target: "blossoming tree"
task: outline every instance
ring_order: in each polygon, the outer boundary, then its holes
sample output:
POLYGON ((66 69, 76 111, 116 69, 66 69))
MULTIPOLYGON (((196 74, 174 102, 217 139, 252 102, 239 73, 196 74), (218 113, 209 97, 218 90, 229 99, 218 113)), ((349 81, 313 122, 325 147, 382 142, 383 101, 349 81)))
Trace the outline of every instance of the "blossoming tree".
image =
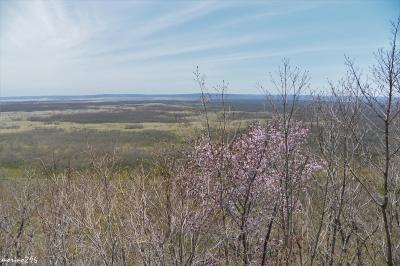
POLYGON ((234 138, 228 143, 220 142, 213 142, 208 135, 200 138, 188 153, 189 165, 191 169, 190 180, 194 197, 202 197, 208 206, 214 206, 220 221, 222 237, 222 245, 225 252, 225 259, 229 262, 230 251, 234 260, 240 259, 245 264, 261 260, 264 264, 267 256, 273 245, 279 245, 282 240, 291 241, 296 235, 286 236, 284 232, 288 221, 293 214, 301 209, 300 198, 300 192, 307 188, 307 181, 313 173, 320 168, 319 164, 309 159, 305 152, 305 147, 308 131, 300 122, 293 122, 289 132, 285 132, 278 118, 266 125, 255 123, 251 124, 243 134, 234 138), (275 220, 280 226, 273 230, 275 220))

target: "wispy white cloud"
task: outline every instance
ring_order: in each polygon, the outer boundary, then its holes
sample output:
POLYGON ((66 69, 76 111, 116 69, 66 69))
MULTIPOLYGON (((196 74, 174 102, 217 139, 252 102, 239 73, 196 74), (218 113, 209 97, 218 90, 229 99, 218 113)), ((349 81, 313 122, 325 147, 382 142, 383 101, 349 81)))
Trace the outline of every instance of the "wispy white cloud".
POLYGON ((53 47, 58 48, 70 48, 82 42, 87 36, 87 30, 82 22, 78 24, 67 12, 63 2, 51 0, 51 1, 38 0, 29 2, 15 2, 15 6, 10 7, 4 11, 5 18, 1 21, 5 24, 2 28, 2 35, 5 40, 5 49, 10 49, 10 46, 22 49, 27 47, 45 49, 53 47))
POLYGON ((333 71, 328 64, 336 64, 342 60, 337 58, 337 54, 354 51, 365 55, 387 39, 380 25, 387 25, 386 17, 390 17, 389 11, 371 2, 362 6, 363 11, 354 16, 355 6, 346 3, 346 12, 341 11, 341 1, 325 5, 318 2, 304 2, 300 4, 256 1, 248 3, 241 1, 102 1, 25 0, 0 1, 0 85, 3 95, 32 94, 54 94, 120 92, 140 92, 144 89, 154 88, 159 92, 174 92, 195 89, 191 74, 196 65, 202 66, 205 71, 214 71, 214 77, 219 75, 223 78, 232 78, 231 84, 236 84, 236 91, 246 87, 256 91, 249 80, 258 81, 257 74, 268 71, 277 58, 304 55, 311 56, 309 60, 302 62, 309 66, 317 66, 320 71, 327 70, 326 75, 333 71), (311 54, 324 52, 331 62, 323 62, 311 54), (364 23, 371 26, 368 33, 364 33, 357 28, 364 23), (237 75, 240 71, 247 76, 237 75))

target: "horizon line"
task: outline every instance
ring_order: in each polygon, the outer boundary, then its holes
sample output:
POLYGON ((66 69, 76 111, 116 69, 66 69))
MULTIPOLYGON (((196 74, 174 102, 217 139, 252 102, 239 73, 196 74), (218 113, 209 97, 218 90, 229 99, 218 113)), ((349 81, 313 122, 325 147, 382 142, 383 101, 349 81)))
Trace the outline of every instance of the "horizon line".
MULTIPOLYGON (((186 93, 110 93, 88 94, 54 94, 32 95, 16 95, 4 96, 0 96, 0 99, 9 98, 29 98, 50 97, 79 97, 112 96, 150 96, 148 97, 155 96, 177 96, 196 95, 200 95, 203 93, 199 92, 190 92, 186 93)), ((224 95, 238 95, 259 96, 265 96, 265 94, 257 93, 224 93, 224 95)), ((215 95, 220 95, 222 94, 217 92, 213 92, 211 93, 206 93, 204 94, 215 95)), ((311 95, 309 94, 304 94, 304 96, 311 95)), ((278 94, 273 94, 276 95, 280 95, 278 94)))

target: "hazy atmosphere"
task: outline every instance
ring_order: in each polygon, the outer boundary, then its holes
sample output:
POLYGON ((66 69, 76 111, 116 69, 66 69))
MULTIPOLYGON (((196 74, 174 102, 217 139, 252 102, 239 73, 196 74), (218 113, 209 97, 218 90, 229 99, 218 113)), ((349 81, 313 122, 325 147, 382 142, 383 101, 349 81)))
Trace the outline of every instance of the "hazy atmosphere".
POLYGON ((197 65, 213 81, 227 80, 230 84, 229 93, 260 93, 255 84, 269 82, 268 72, 272 71, 284 56, 310 71, 313 89, 325 87, 327 78, 335 79, 344 73, 344 54, 350 54, 362 66, 368 66, 373 60, 372 53, 388 43, 387 20, 396 17, 400 11, 400 2, 395 0, 379 1, 191 1, 110 1, 101 0, 68 1, 46 0, 0 0, 0 76, 1 96, 94 94, 111 93, 182 93, 197 92, 192 73, 197 65))
POLYGON ((324 265, 391 266, 400 265, 400 1, 288 1, 228 0, 224 1, 34 0, 0 0, 0 265, 209 266, 309 266, 324 265))

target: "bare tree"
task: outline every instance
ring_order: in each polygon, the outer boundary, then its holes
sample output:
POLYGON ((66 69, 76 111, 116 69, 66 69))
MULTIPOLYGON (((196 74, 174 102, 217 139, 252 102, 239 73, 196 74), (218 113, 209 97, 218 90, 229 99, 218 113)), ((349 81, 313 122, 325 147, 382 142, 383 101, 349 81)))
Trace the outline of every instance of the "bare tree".
MULTIPOLYGON (((399 235, 398 228, 394 227, 393 219, 398 211, 395 204, 397 191, 398 178, 395 167, 398 161, 400 148, 398 123, 400 108, 399 102, 400 90, 399 84, 400 70, 400 53, 398 47, 398 33, 400 22, 399 18, 396 23, 392 23, 392 38, 389 50, 380 49, 376 55, 377 63, 371 70, 371 77, 363 82, 360 72, 351 59, 346 58, 346 62, 348 66, 350 74, 355 81, 355 85, 362 95, 362 101, 368 111, 364 111, 364 115, 365 126, 371 129, 373 142, 366 143, 364 148, 377 156, 368 160, 371 171, 375 177, 376 183, 373 187, 364 185, 364 187, 373 200, 380 209, 385 239, 384 245, 386 261, 388 265, 394 265, 399 261, 398 246, 394 243, 395 235, 399 235)), ((360 181, 360 183, 365 182, 366 177, 350 168, 352 175, 360 181)))

